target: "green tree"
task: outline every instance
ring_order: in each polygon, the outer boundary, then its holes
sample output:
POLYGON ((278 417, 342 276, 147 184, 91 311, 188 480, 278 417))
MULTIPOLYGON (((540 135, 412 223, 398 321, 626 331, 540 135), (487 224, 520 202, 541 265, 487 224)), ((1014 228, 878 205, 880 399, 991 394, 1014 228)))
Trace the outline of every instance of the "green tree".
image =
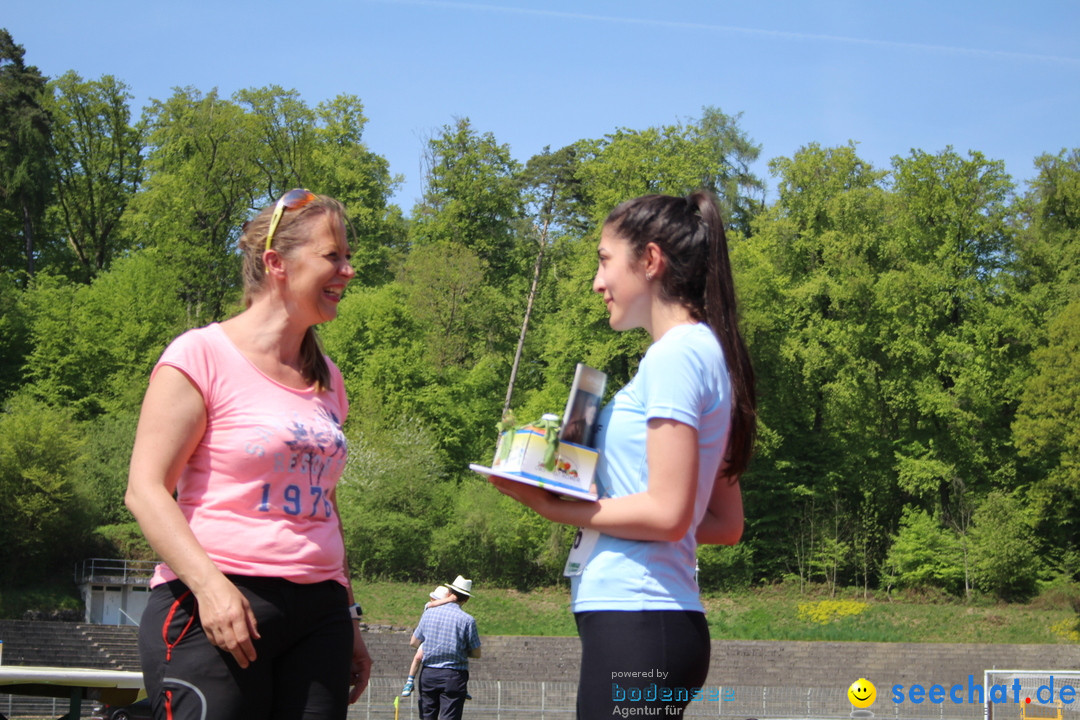
POLYGON ((517 180, 518 164, 512 157, 508 146, 499 144, 491 133, 478 133, 466 117, 450 125, 444 126, 438 134, 429 140, 426 153, 427 165, 423 200, 414 208, 410 236, 414 245, 460 244, 481 259, 490 282, 501 286, 520 271, 523 255, 516 241, 517 226, 522 216, 521 201, 517 180))
POLYGON ((475 355, 475 339, 485 329, 483 306, 478 300, 484 297, 482 261, 467 247, 453 243, 441 242, 418 247, 411 252, 400 275, 399 283, 405 290, 409 314, 422 326, 426 328, 426 346, 429 352, 429 362, 437 372, 450 366, 462 364, 468 358, 475 355))
POLYGON ((25 64, 23 46, 16 44, 8 30, 0 28, 0 236, 4 240, 0 249, 0 267, 11 270, 20 266, 32 277, 36 270, 36 260, 40 251, 43 218, 52 190, 50 151, 51 118, 46 107, 46 79, 36 67, 25 64))
POLYGON ((339 317, 321 330, 328 352, 342 370, 351 402, 350 416, 364 417, 370 428, 395 428, 400 417, 411 417, 432 433, 433 442, 453 481, 467 473, 467 464, 486 457, 494 446, 494 425, 497 419, 506 363, 494 354, 477 354, 466 364, 435 367, 427 342, 433 326, 423 318, 413 317, 408 300, 410 291, 397 281, 378 287, 350 291, 339 307, 339 317))
MULTIPOLYGON (((1016 333, 1035 348, 1030 357, 1030 371, 1024 376, 1022 392, 1013 427, 1014 442, 1025 462, 1030 484, 1030 496, 1039 531, 1057 555, 1075 554, 1080 547, 1080 527, 1076 521, 1080 496, 1080 474, 1077 470, 1080 453, 1080 439, 1074 431, 1080 421, 1080 401, 1076 398, 1078 327, 1080 316, 1080 149, 1036 158, 1038 174, 1019 204, 1016 274, 1019 293, 1013 313, 1025 323, 1016 333)), ((1070 564, 1070 571, 1075 575, 1075 565, 1070 564)))
POLYGON ((241 90, 234 94, 233 101, 244 110, 249 121, 247 126, 257 143, 251 146, 250 162, 259 169, 255 195, 274 200, 290 188, 306 186, 312 173, 311 163, 315 142, 314 131, 315 115, 296 90, 287 90, 275 85, 267 87, 241 90))
POLYGON ((538 295, 546 255, 558 235, 583 229, 584 220, 578 213, 580 202, 580 182, 576 179, 577 155, 575 146, 568 146, 554 153, 547 148, 540 154, 530 159, 522 175, 525 188, 525 207, 530 224, 525 233, 536 241, 536 252, 531 280, 503 407, 503 417, 508 415, 526 340, 529 324, 538 295))
POLYGON ((131 97, 127 86, 108 74, 97 80, 84 80, 73 70, 50 83, 51 94, 48 107, 54 121, 52 137, 56 201, 52 211, 59 235, 65 238, 76 259, 82 279, 88 280, 107 268, 113 259, 133 244, 121 232, 121 218, 130 200, 140 187, 143 143, 141 126, 132 126, 129 105, 131 97))
POLYGON ((619 203, 637 196, 653 193, 684 195, 698 189, 706 189, 717 195, 723 207, 726 223, 737 225, 744 234, 748 231, 750 218, 762 207, 764 183, 748 169, 759 156, 760 150, 738 125, 739 116, 727 116, 719 108, 704 107, 701 118, 687 123, 636 130, 620 129, 599 140, 582 141, 581 148, 585 158, 580 174, 585 196, 591 207, 590 218, 597 224, 619 203))
POLYGON ((953 593, 959 592, 966 579, 964 551, 960 539, 951 530, 943 528, 927 511, 905 507, 898 531, 894 537, 885 562, 883 583, 889 588, 934 588, 953 593))
POLYGON ((1038 172, 1028 191, 1018 204, 1020 219, 1016 245, 1017 262, 1016 267, 1020 285, 1027 293, 1024 304, 1035 312, 1053 314, 1075 299, 1080 285, 1080 148, 1052 155, 1046 154, 1035 159, 1038 172))
POLYGON ((366 285, 382 284, 393 279, 393 268, 407 251, 407 226, 400 209, 389 201, 402 177, 390 173, 388 160, 370 150, 362 138, 367 122, 360 99, 351 95, 340 95, 331 100, 320 103, 316 108, 316 141, 313 153, 314 179, 311 186, 320 188, 320 192, 333 196, 345 204, 353 234, 353 264, 357 271, 357 281, 366 285))
POLYGON ((978 498, 993 488, 1012 488, 1016 482, 1016 459, 1008 441, 1012 410, 1019 391, 1013 372, 1027 349, 1014 339, 1004 272, 1011 244, 1008 223, 1012 184, 1001 163, 972 152, 966 161, 950 149, 936 155, 914 152, 908 159, 895 158, 893 176, 898 209, 890 225, 890 250, 896 268, 880 281, 879 301, 888 315, 879 336, 889 361, 887 401, 895 420, 896 460, 903 489, 924 502, 935 503, 945 523, 963 525, 971 494, 978 498))
POLYGON ((386 578, 400 580, 421 580, 431 575, 432 538, 438 527, 448 522, 452 485, 441 481, 445 472, 438 449, 430 432, 415 418, 402 417, 382 428, 365 418, 351 424, 349 434, 349 459, 337 493, 347 545, 350 568, 354 575, 364 578, 386 578))
POLYGON ((458 568, 468 567, 474 576, 497 578, 503 583, 522 589, 552 584, 558 581, 573 539, 574 529, 568 526, 553 524, 496 491, 476 475, 458 489, 453 498, 453 521, 442 526, 432 536, 433 567, 442 577, 462 571, 458 568))
POLYGON ((15 273, 7 272, 0 272, 0 403, 4 402, 8 396, 20 386, 23 380, 23 366, 26 355, 30 352, 30 333, 26 315, 20 305, 22 291, 15 279, 15 273))
POLYGON ((233 248, 244 220, 265 196, 265 180, 255 160, 261 143, 250 116, 236 103, 220 98, 216 90, 204 95, 193 88, 177 89, 167 101, 154 100, 143 115, 148 129, 145 167, 147 175, 141 192, 131 201, 127 232, 145 245, 160 248, 164 262, 186 269, 183 297, 192 326, 224 317, 233 306, 239 287, 239 263, 233 248))
POLYGON ((1010 601, 1024 601, 1034 593, 1039 575, 1038 559, 1030 512, 1018 494, 995 491, 989 494, 976 511, 970 537, 972 572, 976 587, 1000 599, 1010 601))
POLYGON ((759 159, 761 150, 739 125, 742 113, 730 116, 713 106, 707 106, 702 109, 702 116, 694 123, 698 143, 705 146, 707 154, 715 159, 715 165, 701 185, 712 190, 723 200, 723 217, 729 226, 743 235, 751 234, 752 220, 765 208, 765 182, 751 171, 751 165, 759 159))
POLYGON ((889 199, 883 186, 884 174, 859 158, 852 146, 826 149, 810 144, 791 158, 776 159, 770 167, 779 178, 777 203, 755 219, 749 239, 732 241, 732 259, 741 306, 743 331, 754 360, 759 390, 760 446, 752 471, 744 486, 748 527, 746 541, 755 547, 755 560, 766 577, 793 571, 806 580, 822 562, 861 575, 864 583, 875 577, 887 543, 887 528, 898 519, 897 494, 890 480, 887 424, 879 394, 883 360, 876 333, 880 321, 874 295, 875 282, 886 268, 881 247, 889 199), (845 557, 846 549, 859 551, 845 557))
POLYGON ((33 581, 62 568, 80 556, 90 524, 85 502, 79 495, 71 476, 80 456, 82 444, 80 429, 67 410, 48 406, 19 394, 9 401, 0 415, 0 560, 0 575, 5 583, 33 581))
POLYGON ((127 484, 129 466, 138 418, 137 409, 132 408, 104 414, 88 422, 84 427, 85 450, 73 471, 73 477, 80 489, 80 494, 87 499, 93 512, 96 525, 122 525, 134 523, 134 519, 124 502, 127 484))
POLYGON ((73 408, 80 418, 91 418, 104 412, 138 408, 151 369, 168 342, 187 326, 184 306, 180 299, 183 270, 162 262, 162 252, 149 248, 115 262, 110 270, 98 276, 89 286, 73 285, 52 276, 41 275, 24 295, 23 308, 29 318, 33 348, 26 363, 27 392, 52 405, 73 408))
POLYGON ((350 287, 339 306, 338 319, 320 328, 320 335, 330 356, 342 371, 350 400, 350 416, 363 417, 374 423, 392 423, 401 415, 423 417, 425 412, 414 408, 414 399, 419 390, 434 381, 434 376, 426 360, 425 331, 408 311, 405 289, 395 282, 375 288, 350 287))
POLYGON ((1076 549, 1080 544, 1077 510, 1080 503, 1080 299, 1065 307, 1049 324, 1047 343, 1034 351, 1032 360, 1035 370, 1026 385, 1013 427, 1013 434, 1022 454, 1034 464, 1036 473, 1030 492, 1042 532, 1061 550, 1076 549))

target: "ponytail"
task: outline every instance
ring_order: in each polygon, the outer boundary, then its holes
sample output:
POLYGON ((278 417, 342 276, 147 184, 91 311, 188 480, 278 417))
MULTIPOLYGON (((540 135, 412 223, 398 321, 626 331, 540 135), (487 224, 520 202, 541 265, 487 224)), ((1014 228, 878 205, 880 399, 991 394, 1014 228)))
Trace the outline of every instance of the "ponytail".
POLYGON ((688 203, 696 206, 707 233, 708 253, 703 310, 706 322, 712 328, 720 343, 727 363, 733 394, 731 429, 722 467, 723 473, 734 479, 746 470, 752 455, 757 432, 755 376, 748 349, 738 327, 737 305, 725 231, 715 199, 709 192, 697 191, 687 198, 688 203))
POLYGON ((324 392, 332 390, 329 366, 319 337, 314 326, 308 328, 301 342, 300 353, 301 368, 305 377, 312 382, 318 392, 324 392))

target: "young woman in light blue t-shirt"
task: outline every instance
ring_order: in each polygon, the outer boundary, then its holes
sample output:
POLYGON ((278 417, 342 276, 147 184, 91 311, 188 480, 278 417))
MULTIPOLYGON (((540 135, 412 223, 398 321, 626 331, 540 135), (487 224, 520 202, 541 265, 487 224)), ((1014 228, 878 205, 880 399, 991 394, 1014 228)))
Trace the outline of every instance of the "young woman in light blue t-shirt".
POLYGON ((697 544, 736 544, 744 527, 739 477, 749 463, 756 431, 754 380, 748 352, 738 330, 736 304, 725 233, 714 196, 701 190, 685 198, 651 195, 622 203, 605 220, 598 249, 599 267, 592 288, 602 295, 615 331, 644 328, 653 340, 634 377, 600 413, 597 440, 601 455, 596 475, 600 501, 592 503, 567 500, 537 488, 492 477, 494 485, 551 520, 583 528, 584 569, 572 579, 572 603, 583 648, 578 696, 578 718, 608 717, 630 707, 664 708, 663 715, 680 717, 688 701, 701 696, 709 666, 709 636, 695 576, 697 544))

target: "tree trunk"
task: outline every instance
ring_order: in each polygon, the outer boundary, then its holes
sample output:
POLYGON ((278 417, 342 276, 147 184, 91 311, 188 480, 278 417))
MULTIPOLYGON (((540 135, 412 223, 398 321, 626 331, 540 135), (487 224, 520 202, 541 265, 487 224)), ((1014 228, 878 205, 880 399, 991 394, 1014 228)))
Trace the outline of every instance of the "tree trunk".
POLYGON ((522 326, 520 331, 502 412, 502 418, 506 417, 509 411, 513 391, 519 366, 532 309, 537 291, 542 264, 547 244, 547 237, 550 220, 550 215, 545 221, 539 237, 539 248, 535 263, 533 276, 522 326))
POLYGON ((24 196, 21 202, 23 213, 24 238, 25 242, 24 246, 26 256, 28 276, 33 277, 35 272, 33 228, 29 206, 24 196))

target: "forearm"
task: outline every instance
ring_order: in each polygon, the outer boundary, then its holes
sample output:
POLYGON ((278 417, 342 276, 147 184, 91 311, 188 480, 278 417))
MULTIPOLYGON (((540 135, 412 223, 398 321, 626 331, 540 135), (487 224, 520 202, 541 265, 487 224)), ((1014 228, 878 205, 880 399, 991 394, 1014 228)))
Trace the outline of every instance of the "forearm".
POLYGON ((552 496, 549 502, 536 508, 541 515, 555 522, 596 530, 605 534, 623 539, 647 541, 674 541, 683 537, 689 529, 690 517, 673 504, 664 500, 662 494, 645 492, 617 498, 605 498, 593 503, 574 501, 552 496))
POLYGON ((343 552, 343 572, 346 582, 346 586, 349 606, 355 603, 354 591, 351 582, 351 577, 348 560, 348 549, 345 540, 344 529, 340 514, 336 497, 337 488, 335 487, 331 494, 332 507, 337 521, 338 529, 342 544, 343 552))
POLYGON ((706 514, 696 530, 696 538, 699 544, 735 545, 741 538, 744 527, 744 514, 741 496, 741 489, 738 478, 732 478, 721 474, 716 478, 706 514))
POLYGON ((198 595, 209 583, 224 577, 196 538, 178 505, 162 484, 141 486, 137 483, 130 483, 124 500, 138 522, 149 544, 157 554, 182 581, 198 595))
POLYGON ((741 538, 744 528, 744 523, 742 519, 734 520, 716 516, 711 511, 706 513, 696 532, 697 544, 733 545, 737 544, 741 538))

